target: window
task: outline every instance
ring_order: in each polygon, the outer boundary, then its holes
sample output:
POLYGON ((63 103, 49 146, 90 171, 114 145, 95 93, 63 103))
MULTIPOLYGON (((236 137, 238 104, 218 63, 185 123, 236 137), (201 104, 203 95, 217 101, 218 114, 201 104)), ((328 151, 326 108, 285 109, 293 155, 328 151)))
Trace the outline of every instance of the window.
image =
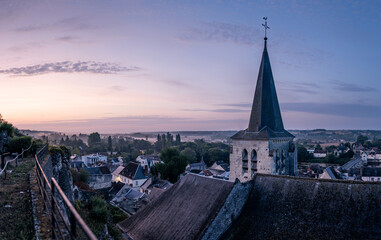
POLYGON ((253 149, 251 153, 251 169, 253 173, 257 171, 257 152, 253 149))
POLYGON ((248 172, 248 153, 246 149, 245 148, 242 152, 242 174, 244 174, 248 172))

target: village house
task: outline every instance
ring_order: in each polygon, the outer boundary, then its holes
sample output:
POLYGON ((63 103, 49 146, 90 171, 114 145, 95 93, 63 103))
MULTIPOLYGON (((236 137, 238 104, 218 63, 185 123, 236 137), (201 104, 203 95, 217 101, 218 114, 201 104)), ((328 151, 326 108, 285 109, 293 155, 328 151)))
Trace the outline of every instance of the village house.
POLYGON ((191 170, 196 170, 201 171, 207 169, 207 166, 203 160, 200 161, 202 162, 188 164, 186 167, 186 171, 189 172, 193 171, 191 170))
POLYGON ((327 156, 327 150, 315 150, 313 154, 314 158, 323 158, 327 156))
POLYGON ((90 167, 97 164, 97 163, 101 162, 105 164, 107 163, 107 156, 104 156, 97 153, 98 154, 91 154, 82 156, 82 162, 88 167, 90 167))
POLYGON ((136 159, 136 161, 140 163, 140 164, 144 169, 145 170, 149 172, 151 167, 156 164, 158 163, 162 163, 162 162, 158 155, 139 155, 136 159))
POLYGON ((107 166, 103 166, 99 167, 95 167, 83 168, 85 170, 89 173, 88 185, 92 188, 95 189, 101 189, 111 187, 112 180, 112 176, 110 171, 107 166))
POLYGON ((124 169, 119 172, 119 174, 115 174, 115 181, 119 181, 124 183, 131 187, 135 188, 139 188, 148 178, 148 177, 142 166, 137 163, 131 162, 129 162, 126 167, 122 168, 124 169))
POLYGON ((142 186, 141 184, 140 191, 143 193, 150 194, 151 192, 154 188, 162 190, 163 192, 173 185, 173 184, 166 180, 164 180, 157 178, 149 178, 142 186))
POLYGON ((362 167, 360 171, 361 180, 366 181, 374 181, 381 182, 381 168, 377 167, 362 167))
POLYGON ((131 215, 135 214, 135 213, 142 205, 142 201, 146 196, 146 194, 140 192, 132 188, 126 184, 125 184, 115 196, 111 201, 110 203, 120 208, 124 211, 131 215))

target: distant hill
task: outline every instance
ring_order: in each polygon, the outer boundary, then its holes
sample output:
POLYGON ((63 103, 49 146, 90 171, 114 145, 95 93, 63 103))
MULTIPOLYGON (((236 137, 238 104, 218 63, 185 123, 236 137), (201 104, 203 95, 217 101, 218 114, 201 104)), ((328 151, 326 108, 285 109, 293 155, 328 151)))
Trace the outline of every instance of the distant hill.
MULTIPOLYGON (((315 143, 327 143, 350 142, 355 142, 358 135, 365 135, 371 140, 375 138, 381 139, 381 130, 337 130, 316 129, 312 130, 288 130, 296 137, 296 141, 300 142, 315 143)), ((196 139, 203 139, 208 142, 229 142, 229 138, 238 131, 230 130, 228 131, 174 131, 169 133, 173 135, 180 133, 182 141, 193 141, 196 139)), ((168 133, 165 131, 158 132, 141 132, 131 133, 109 134, 105 133, 101 135, 102 139, 110 135, 115 136, 128 137, 138 139, 146 139, 151 142, 155 142, 158 134, 162 135, 168 133)), ((50 131, 24 130, 19 130, 25 135, 31 136, 36 138, 40 138, 44 136, 48 136, 50 140, 59 141, 62 137, 66 137, 67 134, 58 132, 50 131)), ((87 134, 81 134, 81 137, 77 134, 83 141, 87 142, 87 134)), ((69 138, 72 134, 68 134, 69 138)))

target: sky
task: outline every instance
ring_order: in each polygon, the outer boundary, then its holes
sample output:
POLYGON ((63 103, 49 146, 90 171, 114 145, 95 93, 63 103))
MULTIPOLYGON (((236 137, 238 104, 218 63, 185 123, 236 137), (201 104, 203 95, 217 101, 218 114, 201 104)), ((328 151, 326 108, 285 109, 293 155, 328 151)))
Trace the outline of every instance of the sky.
POLYGON ((72 133, 121 133, 150 131, 211 130, 238 130, 247 128, 263 47, 264 31, 262 25, 264 16, 268 16, 268 49, 285 129, 381 129, 381 96, 380 92, 381 42, 381 0, 340 0, 318 1, 313 0, 197 1, 71 0, 0 0, 0 115, 20 129, 48 130, 72 133))

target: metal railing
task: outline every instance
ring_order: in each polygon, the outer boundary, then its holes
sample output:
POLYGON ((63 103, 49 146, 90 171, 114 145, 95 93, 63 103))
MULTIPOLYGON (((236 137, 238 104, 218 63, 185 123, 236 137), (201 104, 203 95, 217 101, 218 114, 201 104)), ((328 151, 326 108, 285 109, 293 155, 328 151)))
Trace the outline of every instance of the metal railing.
POLYGON ((36 175, 39 188, 43 199, 44 205, 44 209, 50 216, 50 221, 51 219, 53 237, 57 239, 77 239, 78 236, 77 231, 77 225, 81 228, 87 238, 93 240, 97 239, 97 238, 84 221, 78 213, 61 188, 53 176, 51 179, 51 185, 49 182, 40 164, 40 161, 45 155, 48 151, 48 147, 46 144, 41 150, 37 152, 35 156, 36 168, 36 175), (69 222, 67 221, 63 212, 58 202, 57 197, 60 197, 62 201, 65 205, 68 213, 69 222))
POLYGON ((6 179, 6 169, 10 162, 16 161, 16 168, 18 165, 18 159, 21 155, 23 161, 24 157, 24 152, 26 152, 30 150, 33 145, 33 142, 31 142, 31 145, 26 149, 22 149, 22 151, 21 153, 16 155, 13 159, 9 160, 4 164, 5 158, 5 156, 10 154, 11 153, 6 153, 2 154, 1 159, 1 165, 2 169, 0 171, 0 175, 1 177, 4 172, 5 176, 6 179))

